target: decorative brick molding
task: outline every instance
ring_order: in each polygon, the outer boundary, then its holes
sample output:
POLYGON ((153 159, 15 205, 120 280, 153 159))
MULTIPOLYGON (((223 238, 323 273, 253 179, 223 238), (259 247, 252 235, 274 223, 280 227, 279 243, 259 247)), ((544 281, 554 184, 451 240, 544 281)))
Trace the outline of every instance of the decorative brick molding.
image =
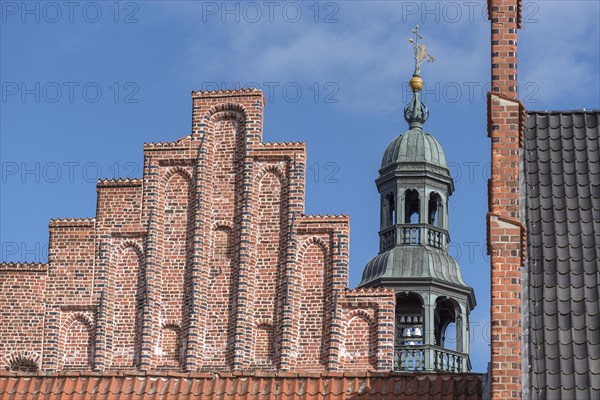
POLYGON ((46 272, 49 265, 44 263, 38 262, 39 263, 15 262, 0 262, 0 270, 4 272, 9 272, 7 271, 16 272, 46 272))

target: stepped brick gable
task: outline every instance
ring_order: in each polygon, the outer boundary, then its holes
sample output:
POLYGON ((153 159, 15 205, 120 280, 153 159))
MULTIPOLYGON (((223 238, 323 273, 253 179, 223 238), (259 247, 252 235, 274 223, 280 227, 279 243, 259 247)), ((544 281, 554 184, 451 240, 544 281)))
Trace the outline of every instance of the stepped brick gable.
POLYGON ((260 90, 192 92, 192 133, 174 142, 145 144, 143 176, 139 179, 103 180, 97 183, 97 212, 95 218, 52 220, 49 225, 50 241, 47 264, 0 263, 0 306, 4 322, 0 330, 0 361, 4 370, 32 372, 91 371, 132 371, 229 372, 246 370, 323 372, 332 371, 390 371, 393 364, 393 333, 395 298, 393 290, 379 289, 348 290, 349 219, 345 216, 310 216, 304 214, 304 191, 306 151, 303 143, 262 143, 264 97, 260 90))

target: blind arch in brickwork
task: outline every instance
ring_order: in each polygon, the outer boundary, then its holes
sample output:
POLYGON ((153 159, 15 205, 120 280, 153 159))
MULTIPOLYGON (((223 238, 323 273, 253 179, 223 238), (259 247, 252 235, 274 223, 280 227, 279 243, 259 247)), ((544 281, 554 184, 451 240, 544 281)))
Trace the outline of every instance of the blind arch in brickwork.
POLYGON ((12 371, 17 371, 36 372, 40 370, 41 366, 41 355, 37 352, 18 350, 10 353, 1 359, 5 370, 12 371))
POLYGON ((93 317, 83 312, 75 312, 69 314, 61 326, 59 343, 60 353, 59 363, 62 369, 91 370, 94 368, 94 350, 95 328, 93 317), (78 334, 77 329, 79 324, 83 325, 85 337, 71 337, 78 334), (77 350, 85 352, 83 355, 77 354, 77 350))
POLYGON ((260 319, 254 322, 253 328, 254 334, 252 343, 253 349, 252 353, 253 359, 253 364, 261 366, 268 366, 272 367, 275 360, 275 343, 273 322, 265 319, 260 319))
POLYGON ((348 312, 345 318, 344 329, 343 345, 344 350, 341 361, 344 369, 356 369, 360 370, 376 368, 377 345, 376 326, 374 318, 365 310, 353 310, 348 312))
POLYGON ((329 247, 322 239, 316 236, 310 236, 300 245, 297 257, 297 271, 298 276, 296 280, 299 284, 300 292, 296 292, 295 301, 298 318, 297 327, 296 367, 316 371, 321 369, 327 364, 328 325, 327 327, 328 268, 331 259, 329 247), (305 265, 307 254, 311 247, 317 247, 323 258, 323 265, 305 265), (311 272, 317 272, 322 267, 322 274, 317 276, 317 280, 307 274, 311 272))
POLYGON ((265 176, 270 173, 274 174, 279 180, 282 185, 285 183, 285 174, 282 170, 279 165, 268 164, 270 165, 263 166, 257 173, 256 176, 256 187, 260 187, 259 186, 265 176))
POLYGON ((315 244, 319 246, 323 252, 325 256, 326 266, 328 262, 329 264, 330 258, 329 247, 325 241, 321 238, 316 236, 312 236, 302 241, 304 242, 300 245, 297 257, 297 262, 301 262, 306 251, 311 245, 315 244))
POLYGON ((228 103, 222 103, 214 106, 209 109, 204 115, 203 120, 205 123, 214 122, 224 119, 228 119, 235 118, 239 122, 248 121, 248 111, 242 104, 230 102, 228 103))
POLYGON ((161 190, 163 193, 165 189, 169 183, 169 182, 175 175, 179 175, 184 178, 187 182, 191 191, 193 184, 193 179, 191 173, 186 169, 180 166, 168 168, 161 179, 161 190))
POLYGON ((111 262, 111 289, 109 294, 112 311, 112 329, 111 333, 113 350, 112 358, 113 366, 117 368, 133 368, 138 364, 141 352, 141 342, 143 315, 146 300, 147 288, 145 262, 145 253, 141 244, 137 240, 127 239, 120 242, 115 248, 111 262), (123 274, 119 275, 118 267, 124 262, 130 251, 135 255, 135 264, 128 267, 136 269, 132 276, 123 274), (136 285, 129 290, 134 292, 133 297, 129 294, 125 294, 121 283, 133 281, 136 285), (133 353, 127 352, 126 347, 131 349, 133 353), (124 326, 127 326, 127 331, 123 331, 124 326))
POLYGON ((137 242, 133 240, 124 240, 116 246, 114 252, 114 256, 118 257, 120 255, 126 250, 130 248, 135 251, 141 263, 144 261, 144 252, 141 245, 137 242))
POLYGON ((161 363, 163 367, 172 367, 177 368, 181 366, 182 362, 182 351, 183 347, 181 325, 176 321, 166 321, 161 325, 160 334, 160 339, 161 363))

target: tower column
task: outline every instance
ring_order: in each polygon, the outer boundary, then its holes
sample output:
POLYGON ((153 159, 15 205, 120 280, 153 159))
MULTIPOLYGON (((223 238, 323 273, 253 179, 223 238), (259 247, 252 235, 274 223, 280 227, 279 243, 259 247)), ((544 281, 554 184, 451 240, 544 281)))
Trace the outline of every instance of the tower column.
POLYGON ((427 210, 428 206, 427 197, 427 193, 426 188, 423 187, 423 188, 419 190, 419 223, 423 224, 427 224, 427 210))
MULTIPOLYGON (((430 346, 435 344, 435 303, 437 296, 433 294, 429 293, 423 295, 424 303, 424 330, 423 334, 424 344, 430 346)), ((425 354, 425 370, 434 370, 435 356, 430 347, 425 354)))
POLYGON ((457 338, 456 339, 456 350, 462 352, 466 352, 468 345, 468 339, 466 315, 464 307, 461 303, 457 308, 456 323, 457 338))
MULTIPOLYGON (((447 200, 446 202, 443 198, 440 204, 441 204, 442 211, 439 216, 441 220, 441 225, 442 229, 449 231, 448 217, 448 213, 447 200)), ((447 242, 443 244, 447 247, 447 242)))
POLYGON ((425 187, 420 192, 420 210, 419 220, 420 224, 422 224, 419 228, 419 244, 428 244, 427 235, 427 229, 424 224, 428 224, 428 206, 427 191, 425 187))
POLYGON ((387 226, 387 215, 388 211, 387 200, 385 196, 381 196, 380 201, 380 211, 381 209, 380 216, 380 229, 385 229, 387 226))
MULTIPOLYGON (((466 313, 466 309, 465 305, 461 303, 457 308, 456 323, 456 350, 462 353, 469 354, 469 335, 468 318, 466 313)), ((465 358, 463 358, 462 365, 462 371, 468 371, 468 365, 467 367, 468 360, 465 358)))

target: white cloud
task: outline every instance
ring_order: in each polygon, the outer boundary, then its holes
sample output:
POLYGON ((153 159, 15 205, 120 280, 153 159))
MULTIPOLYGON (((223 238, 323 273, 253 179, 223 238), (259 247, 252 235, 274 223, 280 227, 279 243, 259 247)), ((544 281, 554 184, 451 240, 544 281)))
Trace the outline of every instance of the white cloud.
MULTIPOLYGON (((184 58, 184 74, 197 76, 200 70, 209 81, 268 82, 303 82, 309 85, 313 82, 336 82, 339 87, 339 107, 376 113, 397 111, 403 85, 410 77, 412 70, 411 50, 407 40, 414 22, 421 22, 428 15, 418 13, 408 18, 405 3, 393 2, 340 2, 335 17, 340 21, 334 24, 314 23, 307 5, 302 8, 306 18, 297 23, 288 23, 280 19, 271 24, 267 21, 232 23, 232 17, 222 16, 208 18, 208 23, 200 23, 206 17, 198 7, 189 6, 178 10, 189 23, 196 24, 198 28, 191 31, 189 51, 184 58)), ((547 2, 532 3, 524 8, 524 25, 520 33, 519 71, 521 85, 534 81, 540 88, 536 94, 531 86, 521 92, 525 99, 534 98, 551 106, 561 99, 581 96, 581 85, 597 97, 598 77, 598 5, 591 2, 547 2)), ((432 15, 421 26, 428 48, 439 61, 422 69, 424 78, 429 84, 456 82, 460 85, 474 81, 482 88, 489 80, 489 25, 476 7, 472 16, 463 8, 463 19, 453 24, 446 12, 436 24, 432 15)))
MULTIPOLYGON (((560 2, 538 2, 539 9, 531 11, 532 17, 540 21, 525 24, 520 33, 519 58, 520 83, 533 82, 539 86, 540 93, 536 95, 540 107, 555 108, 600 107, 599 57, 600 41, 600 6, 598 2, 580 1, 562 1, 560 2)), ((537 104, 529 108, 539 108, 537 104)))

